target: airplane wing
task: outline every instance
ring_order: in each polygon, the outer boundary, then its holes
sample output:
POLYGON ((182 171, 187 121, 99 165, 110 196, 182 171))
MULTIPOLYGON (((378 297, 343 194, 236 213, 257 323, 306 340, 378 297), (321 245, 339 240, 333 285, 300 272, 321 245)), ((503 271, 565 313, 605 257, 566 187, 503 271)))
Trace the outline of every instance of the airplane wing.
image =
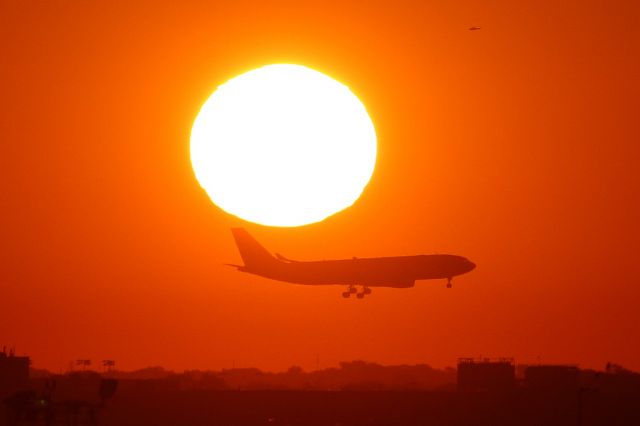
POLYGON ((406 281, 384 282, 365 282, 364 285, 366 286, 377 287, 400 288, 407 288, 414 287, 416 281, 412 280, 406 281))

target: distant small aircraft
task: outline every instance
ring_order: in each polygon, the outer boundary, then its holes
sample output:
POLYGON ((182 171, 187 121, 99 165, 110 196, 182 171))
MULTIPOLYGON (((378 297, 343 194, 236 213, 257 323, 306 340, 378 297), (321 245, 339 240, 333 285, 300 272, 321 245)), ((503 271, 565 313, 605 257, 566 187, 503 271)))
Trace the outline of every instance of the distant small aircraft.
POLYGON ((478 26, 473 26, 469 28, 470 31, 474 31, 479 30, 482 28, 478 26))
POLYGON ((227 264, 240 271, 275 280, 306 285, 346 285, 347 289, 341 294, 345 299, 354 294, 360 299, 371 293, 370 287, 410 288, 414 286, 416 280, 437 279, 446 279, 449 289, 453 277, 469 272, 474 269, 476 265, 464 257, 444 254, 350 259, 317 261, 297 261, 288 259, 277 253, 275 258, 243 228, 232 228, 232 233, 243 261, 244 265, 227 264), (362 286, 361 291, 357 290, 356 286, 362 286))

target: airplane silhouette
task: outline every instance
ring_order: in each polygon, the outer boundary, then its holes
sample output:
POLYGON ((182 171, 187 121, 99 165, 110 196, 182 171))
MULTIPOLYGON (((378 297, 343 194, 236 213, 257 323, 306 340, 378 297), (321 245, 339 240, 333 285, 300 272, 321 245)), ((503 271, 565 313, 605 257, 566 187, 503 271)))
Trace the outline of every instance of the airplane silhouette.
POLYGON ((469 272, 474 269, 476 265, 464 257, 444 254, 350 259, 317 261, 297 261, 288 259, 277 253, 275 258, 243 228, 232 228, 232 233, 243 261, 244 265, 226 264, 237 268, 237 270, 275 280, 306 285, 347 285, 347 290, 341 295, 348 299, 354 292, 359 299, 372 292, 370 287, 410 288, 414 286, 416 280, 437 279, 447 279, 447 287, 451 288, 451 281, 453 277, 469 272), (362 290, 358 292, 356 285, 362 286, 362 290))

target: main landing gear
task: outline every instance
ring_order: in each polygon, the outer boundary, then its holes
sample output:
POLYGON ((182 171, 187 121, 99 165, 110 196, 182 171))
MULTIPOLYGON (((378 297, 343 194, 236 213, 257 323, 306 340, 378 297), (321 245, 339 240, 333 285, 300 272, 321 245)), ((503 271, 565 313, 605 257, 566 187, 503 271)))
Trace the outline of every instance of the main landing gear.
POLYGON ((356 287, 352 285, 350 285, 346 291, 342 293, 342 297, 344 298, 348 298, 352 295, 350 294, 356 294, 357 299, 363 299, 365 295, 368 295, 372 293, 371 289, 365 286, 362 287, 362 291, 358 292, 356 287))

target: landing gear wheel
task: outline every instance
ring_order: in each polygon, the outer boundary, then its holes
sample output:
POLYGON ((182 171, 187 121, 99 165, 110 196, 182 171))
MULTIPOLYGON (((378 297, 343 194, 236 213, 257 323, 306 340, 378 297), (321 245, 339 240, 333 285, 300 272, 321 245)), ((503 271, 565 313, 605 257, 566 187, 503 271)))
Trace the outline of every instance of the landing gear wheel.
POLYGON ((372 293, 372 290, 370 288, 366 287, 363 288, 363 293, 366 295, 368 295, 372 293))
POLYGON ((343 298, 349 298, 351 294, 349 291, 345 291, 347 292, 343 292, 342 295, 343 298))
POLYGON ((349 292, 349 293, 353 294, 357 293, 357 288, 354 286, 350 286, 348 290, 349 292))
POLYGON ((357 295, 356 295, 358 299, 363 299, 365 294, 363 293, 357 293, 357 295))

